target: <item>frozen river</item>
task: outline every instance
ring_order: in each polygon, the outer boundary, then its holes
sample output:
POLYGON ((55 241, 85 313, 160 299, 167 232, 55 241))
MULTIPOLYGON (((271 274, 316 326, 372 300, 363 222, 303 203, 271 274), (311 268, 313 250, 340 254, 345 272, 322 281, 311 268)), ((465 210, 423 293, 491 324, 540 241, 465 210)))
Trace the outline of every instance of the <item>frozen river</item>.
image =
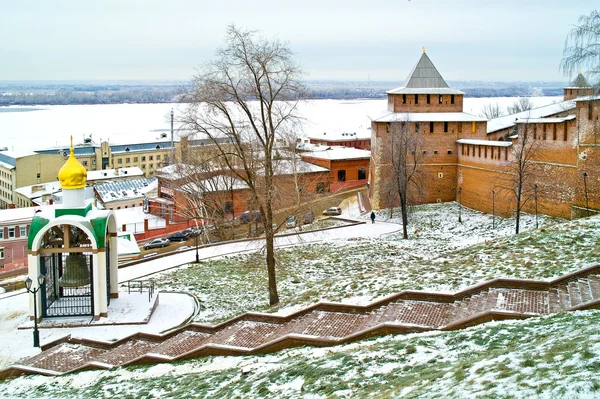
MULTIPOLYGON (((182 104, 113 104, 111 105, 74 105, 0 108, 0 148, 7 147, 10 152, 24 153, 43 148, 68 145, 70 136, 74 136, 74 142, 78 143, 91 134, 96 143, 107 140, 113 144, 156 141, 161 132, 170 132, 170 112, 173 107, 176 117, 182 104)), ((378 100, 310 100, 301 104, 300 112, 306 121, 303 130, 304 136, 327 131, 358 132, 363 131, 370 126, 368 115, 385 110, 387 106, 387 99, 378 100)), ((497 103, 503 108, 514 102, 515 98, 504 97, 500 98, 464 98, 464 112, 478 114, 485 103, 497 103)), ((562 100, 562 97, 531 97, 536 107, 562 100)))

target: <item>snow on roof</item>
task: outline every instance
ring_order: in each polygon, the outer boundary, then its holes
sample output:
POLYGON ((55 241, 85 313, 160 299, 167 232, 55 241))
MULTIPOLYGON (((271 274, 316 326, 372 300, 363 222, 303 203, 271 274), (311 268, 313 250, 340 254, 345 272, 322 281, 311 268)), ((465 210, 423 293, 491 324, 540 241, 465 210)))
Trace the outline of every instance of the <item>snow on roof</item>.
POLYGON ((442 122, 481 122, 486 121, 486 119, 470 114, 462 112, 435 112, 431 113, 427 112, 419 113, 396 113, 386 110, 378 115, 370 116, 372 121, 377 122, 442 122))
POLYGON ((52 182, 44 183, 39 183, 34 185, 26 186, 15 189, 14 191, 25 197, 30 198, 28 199, 38 198, 48 194, 52 194, 56 192, 61 190, 61 184, 57 181, 52 182))
POLYGON ((565 111, 575 109, 575 102, 572 100, 568 100, 540 107, 514 114, 500 117, 488 120, 487 127, 487 132, 488 134, 514 126, 517 120, 522 119, 543 118, 565 111))
POLYGON ((142 198, 143 194, 139 190, 151 184, 157 178, 145 178, 143 179, 138 179, 123 181, 107 182, 93 186, 94 189, 104 204, 110 203, 111 202, 129 199, 142 198))
POLYGON ((518 123, 560 123, 565 121, 572 120, 576 118, 576 115, 569 115, 565 117, 560 117, 538 118, 520 118, 515 122, 518 123))
POLYGON ((312 164, 301 159, 296 159, 295 164, 290 160, 279 161, 275 166, 275 175, 289 175, 294 173, 294 172, 299 174, 321 172, 330 172, 327 168, 312 164))
POLYGON ((180 187, 181 192, 212 192, 247 189, 248 185, 243 181, 235 177, 228 178, 223 176, 217 176, 212 179, 203 179, 196 182, 191 182, 180 187))
POLYGON ((399 87, 392 90, 386 91, 387 94, 451 94, 464 95, 465 93, 459 90, 454 89, 450 88, 415 88, 399 87))
POLYGON ((125 224, 140 223, 147 219, 150 220, 158 220, 164 218, 148 213, 144 213, 143 207, 129 207, 131 208, 126 208, 114 210, 116 221, 117 226, 121 226, 125 224))
POLYGON ((4 209, 0 210, 0 223, 4 224, 8 224, 12 222, 30 221, 38 210, 49 210, 54 211, 54 205, 48 205, 41 207, 31 207, 8 209, 4 209))
POLYGON ((0 160, 0 167, 2 167, 8 169, 14 169, 15 167, 14 165, 4 162, 0 160))
POLYGON ((87 178, 88 181, 96 181, 100 180, 111 179, 120 177, 137 176, 143 176, 143 172, 139 167, 135 166, 136 167, 128 167, 116 169, 108 169, 93 171, 88 171, 87 178))
POLYGON ((360 140, 371 139, 371 129, 369 126, 368 128, 350 132, 346 131, 342 131, 328 130, 324 132, 320 133, 315 132, 308 134, 307 138, 319 140, 336 141, 360 140))
POLYGON ((328 147, 316 147, 322 149, 315 149, 314 151, 303 153, 302 156, 305 157, 330 160, 359 159, 370 159, 371 152, 367 150, 358 149, 350 147, 336 146, 332 146, 328 147))
POLYGON ((576 101, 587 101, 600 100, 600 95, 592 95, 588 96, 584 96, 578 97, 572 101, 578 102, 576 101))
POLYGON ((577 77, 571 82, 570 87, 566 87, 569 88, 587 88, 591 86, 589 84, 583 75, 582 73, 579 73, 577 77))
POLYGON ((508 147, 512 145, 512 143, 508 141, 499 141, 487 140, 465 139, 459 139, 456 143, 463 144, 480 145, 491 146, 504 147, 508 147))

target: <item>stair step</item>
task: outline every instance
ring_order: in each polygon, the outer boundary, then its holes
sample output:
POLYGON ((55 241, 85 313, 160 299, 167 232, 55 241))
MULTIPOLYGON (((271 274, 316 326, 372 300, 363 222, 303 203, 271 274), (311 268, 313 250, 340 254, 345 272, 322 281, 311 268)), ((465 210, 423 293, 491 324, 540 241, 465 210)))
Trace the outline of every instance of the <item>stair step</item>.
POLYGON ((592 297, 591 288, 587 279, 583 278, 578 280, 579 291, 580 291, 582 303, 587 303, 591 301, 592 297))
POLYGON ((600 298, 600 276, 595 275, 591 275, 587 277, 591 289, 592 299, 596 300, 600 298))
POLYGON ((548 297, 549 313, 558 313, 562 311, 558 290, 553 288, 548 291, 548 297))
POLYGON ((155 347, 151 352, 172 357, 176 357, 183 354, 200 347, 203 344, 210 338, 210 334, 193 331, 183 331, 166 340, 155 347))
POLYGON ((159 343, 140 339, 132 339, 112 349, 107 351, 102 356, 98 357, 98 361, 118 366, 125 364, 152 351, 159 343))
POLYGON ((278 328, 281 325, 269 323, 248 321, 240 321, 224 329, 217 332, 206 341, 213 343, 230 346, 248 348, 259 346, 265 342, 278 328))
POLYGON ((570 306, 573 307, 581 304, 582 303, 581 294, 579 288, 578 283, 574 281, 572 281, 568 283, 568 288, 570 300, 570 306))
POLYGON ((107 352, 105 350, 77 344, 63 343, 40 353, 24 362, 26 366, 61 372, 68 372, 73 370, 82 366, 91 360, 95 360, 107 352))
POLYGON ((566 286, 562 285, 558 287, 557 288, 557 289, 561 311, 564 311, 568 309, 571 305, 570 306, 569 292, 566 286))

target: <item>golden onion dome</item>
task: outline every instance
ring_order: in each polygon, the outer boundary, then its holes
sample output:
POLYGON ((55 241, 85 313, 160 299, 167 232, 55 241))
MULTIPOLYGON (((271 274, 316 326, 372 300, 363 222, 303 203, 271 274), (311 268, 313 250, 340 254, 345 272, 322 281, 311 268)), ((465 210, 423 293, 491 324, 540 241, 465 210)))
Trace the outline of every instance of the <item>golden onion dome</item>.
POLYGON ((70 155, 68 159, 58 172, 58 178, 61 184, 61 188, 69 190, 84 188, 86 185, 87 171, 75 157, 74 150, 71 137, 70 155))

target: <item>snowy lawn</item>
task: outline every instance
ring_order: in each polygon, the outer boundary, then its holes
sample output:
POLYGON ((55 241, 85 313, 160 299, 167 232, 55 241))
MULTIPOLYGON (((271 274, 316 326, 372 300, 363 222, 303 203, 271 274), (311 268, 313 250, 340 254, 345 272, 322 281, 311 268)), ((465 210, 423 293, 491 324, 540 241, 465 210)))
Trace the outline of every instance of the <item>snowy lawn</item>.
MULTIPOLYGON (((404 240, 397 234, 379 238, 357 238, 349 240, 332 240, 324 243, 301 245, 277 251, 278 267, 278 281, 281 303, 276 309, 269 309, 266 288, 267 281, 263 254, 247 254, 214 259, 161 275, 156 282, 162 289, 191 291, 201 299, 203 310, 196 321, 212 323, 219 322, 247 311, 291 311, 323 300, 365 304, 376 298, 407 289, 443 291, 456 291, 477 283, 499 277, 549 279, 600 261, 600 252, 594 249, 600 246, 600 217, 566 223, 545 217, 538 218, 541 228, 535 229, 535 216, 526 215, 523 223, 530 231, 514 236, 514 220, 496 218, 496 228, 492 229, 491 216, 463 208, 463 224, 457 222, 456 204, 437 204, 416 207, 411 215, 410 239, 404 240)), ((390 215, 384 212, 377 216, 381 220, 390 215)))

